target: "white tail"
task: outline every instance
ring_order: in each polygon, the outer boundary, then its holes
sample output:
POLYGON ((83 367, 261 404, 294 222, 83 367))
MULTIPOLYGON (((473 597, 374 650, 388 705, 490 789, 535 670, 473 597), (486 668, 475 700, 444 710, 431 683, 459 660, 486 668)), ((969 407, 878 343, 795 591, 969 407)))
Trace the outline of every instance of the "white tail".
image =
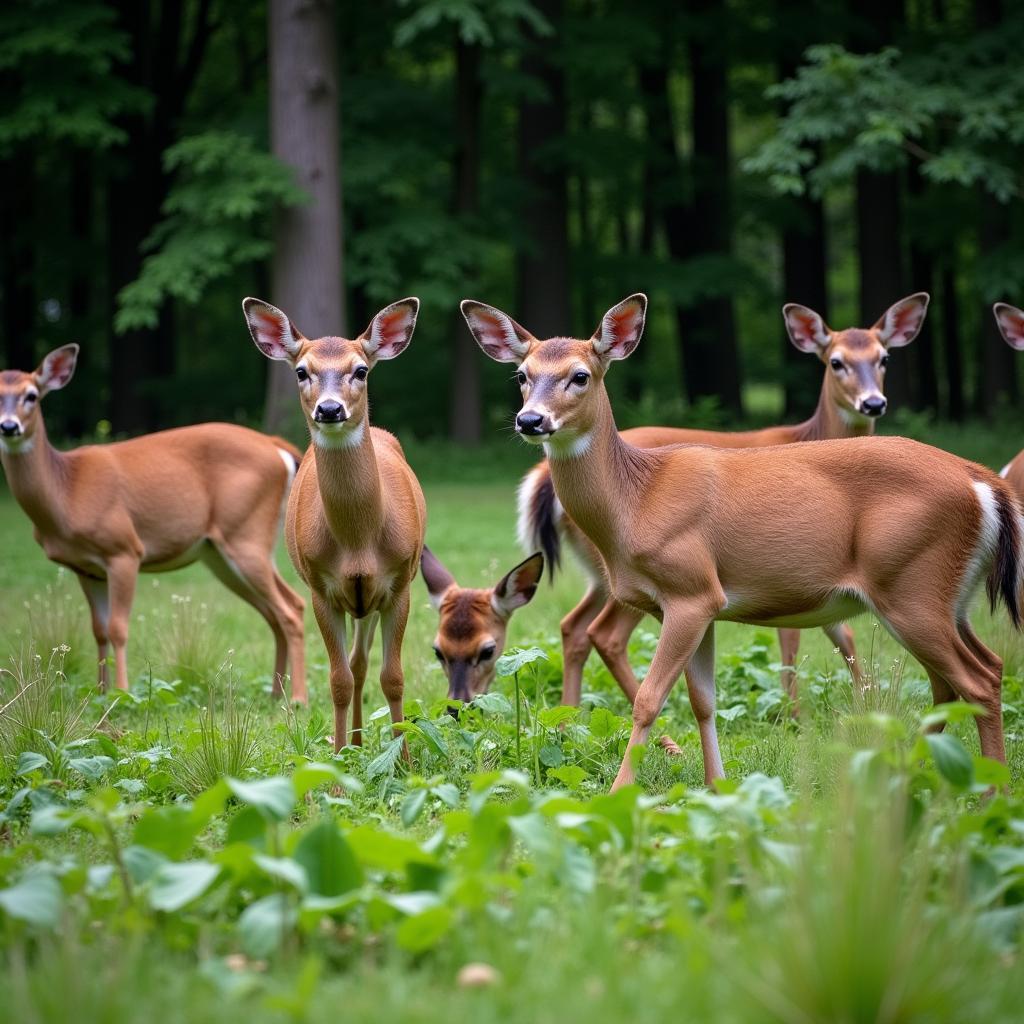
POLYGON ((272 558, 284 500, 302 455, 290 443, 230 424, 209 424, 170 430, 122 442, 58 452, 48 442, 39 401, 49 392, 65 387, 73 375, 78 348, 72 344, 50 353, 34 373, 7 370, 0 374, 0 454, 13 494, 35 525, 36 537, 50 559, 74 570, 90 606, 93 631, 98 648, 100 686, 107 685, 107 646, 113 647, 117 688, 129 688, 126 650, 130 613, 139 571, 160 572, 203 560, 228 588, 254 607, 269 624, 275 639, 274 693, 278 695, 290 660, 292 698, 305 701, 303 601, 278 574, 272 558))

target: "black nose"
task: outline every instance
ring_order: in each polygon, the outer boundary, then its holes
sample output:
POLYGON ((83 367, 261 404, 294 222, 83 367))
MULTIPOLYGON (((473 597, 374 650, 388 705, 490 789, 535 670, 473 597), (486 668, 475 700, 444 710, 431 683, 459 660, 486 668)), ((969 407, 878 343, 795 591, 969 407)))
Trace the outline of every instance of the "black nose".
POLYGON ((879 396, 870 396, 862 401, 862 410, 864 414, 872 417, 879 416, 884 413, 887 405, 886 398, 879 396))
POLYGON ((345 421, 347 417, 344 407, 341 403, 334 400, 326 400, 317 404, 314 414, 315 421, 325 423, 340 423, 345 421))
POLYGON ((0 423, 0 434, 6 437, 11 437, 18 436, 21 431, 20 424, 14 420, 5 420, 0 423))
POLYGON ((532 412, 522 412, 517 415, 516 423, 518 429, 522 434, 535 435, 545 432, 540 429, 544 419, 542 415, 532 412))

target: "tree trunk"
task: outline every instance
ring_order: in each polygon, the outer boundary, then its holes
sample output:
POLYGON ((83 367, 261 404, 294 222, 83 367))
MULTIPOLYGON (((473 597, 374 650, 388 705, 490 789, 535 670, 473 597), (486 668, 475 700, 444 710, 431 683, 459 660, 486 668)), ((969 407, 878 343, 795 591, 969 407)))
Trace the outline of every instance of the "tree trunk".
MULTIPOLYGON (((518 152, 520 175, 528 194, 521 218, 527 242, 517 255, 517 317, 541 338, 571 331, 568 217, 568 202, 565 162, 560 147, 566 143, 566 94, 564 70, 558 61, 560 51, 548 40, 542 40, 531 32, 519 68, 540 91, 519 103, 518 152)), ((541 0, 535 6, 559 34, 563 19, 564 0, 541 0)))
MULTIPOLYGON (((293 168, 297 182, 311 197, 309 202, 280 212, 275 222, 271 301, 285 311, 299 329, 311 337, 346 333, 341 208, 338 75, 333 0, 271 0, 268 7, 271 141, 273 154, 293 168)), ((298 423, 298 405, 292 371, 285 363, 271 363, 269 372, 263 426, 272 433, 298 423)))
MULTIPOLYGON (((915 407, 937 412, 939 408, 939 391, 936 364, 936 346, 933 319, 928 317, 913 344, 905 350, 906 356, 905 360, 912 384, 913 400, 915 407)), ((934 293, 935 268, 933 255, 911 231, 909 250, 910 279, 909 286, 912 291, 926 291, 930 294, 934 293)), ((919 200, 928 187, 917 164, 912 164, 909 171, 909 184, 911 196, 919 200)))
POLYGON ((34 162, 28 149, 20 148, 18 152, 0 165, 0 268, 2 295, 3 367, 31 372, 36 366, 36 354, 34 350, 36 307, 34 280, 34 250, 31 231, 33 202, 34 162))
MULTIPOLYGON (((457 36, 455 46, 455 104, 456 144, 454 174, 454 215, 465 224, 471 225, 477 214, 479 202, 480 142, 480 109, 481 89, 480 72, 481 50, 478 44, 467 43, 457 36)), ((450 425, 452 440, 465 445, 478 445, 481 435, 480 353, 461 316, 456 313, 452 321, 453 360, 450 405, 450 425)))
POLYGON ((942 288, 942 338, 945 361, 945 378, 947 386, 947 414, 953 421, 962 421, 965 412, 964 383, 959 327, 959 306, 957 294, 957 283, 955 267, 948 266, 943 269, 941 276, 942 288))
MULTIPOLYGON (((94 230, 94 193, 93 156, 90 150, 76 149, 71 160, 71 183, 70 233, 73 245, 72 275, 68 284, 68 341, 77 338, 90 326, 95 274, 88 255, 95 245, 94 230)), ((66 430, 73 437, 81 436, 100 419, 100 390, 99 353, 95 346, 87 345, 80 351, 77 374, 85 392, 67 411, 66 430)))

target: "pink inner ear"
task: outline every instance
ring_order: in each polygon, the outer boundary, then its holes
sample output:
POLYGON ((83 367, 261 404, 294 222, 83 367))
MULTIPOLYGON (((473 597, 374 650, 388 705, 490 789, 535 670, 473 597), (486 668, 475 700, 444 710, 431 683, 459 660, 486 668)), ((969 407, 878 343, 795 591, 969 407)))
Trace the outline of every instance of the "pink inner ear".
POLYGON ((905 337, 912 336, 919 328, 924 315, 924 307, 917 301, 898 306, 892 309, 887 317, 886 326, 890 337, 905 337))
POLYGON ((998 321, 1006 340, 1016 347, 1020 348, 1024 347, 1024 313, 1017 311, 1001 310, 998 316, 998 321))
POLYGON ((379 340, 380 345, 387 347, 403 342, 407 336, 411 313, 407 307, 401 306, 391 311, 379 314, 375 324, 375 332, 379 340))
POLYGON ((822 336, 824 332, 820 319, 813 311, 805 309, 787 311, 786 319, 791 334, 795 341, 807 344, 819 345, 822 341, 822 336))
POLYGON ((501 346, 517 342, 514 331, 512 331, 506 318, 489 311, 477 309, 472 309, 470 316, 480 339, 483 343, 493 346, 501 346))
POLYGON ((611 311, 606 315, 603 329, 606 334, 611 345, 619 345, 631 342, 638 332, 643 318, 642 311, 638 303, 630 302, 611 311))

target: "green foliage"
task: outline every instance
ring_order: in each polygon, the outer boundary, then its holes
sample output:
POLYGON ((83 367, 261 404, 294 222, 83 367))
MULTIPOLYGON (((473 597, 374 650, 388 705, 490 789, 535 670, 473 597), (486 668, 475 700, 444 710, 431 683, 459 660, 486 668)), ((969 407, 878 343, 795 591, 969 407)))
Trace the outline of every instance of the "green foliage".
POLYGON ((212 283, 270 254, 273 212, 277 207, 300 204, 306 195, 294 182, 290 170, 273 156, 259 150, 250 138, 230 131, 209 131, 183 139, 168 149, 164 156, 165 169, 176 177, 163 207, 163 218, 146 241, 147 252, 139 278, 121 291, 115 324, 117 331, 156 325, 159 308, 169 296, 190 304, 197 303, 212 283))

